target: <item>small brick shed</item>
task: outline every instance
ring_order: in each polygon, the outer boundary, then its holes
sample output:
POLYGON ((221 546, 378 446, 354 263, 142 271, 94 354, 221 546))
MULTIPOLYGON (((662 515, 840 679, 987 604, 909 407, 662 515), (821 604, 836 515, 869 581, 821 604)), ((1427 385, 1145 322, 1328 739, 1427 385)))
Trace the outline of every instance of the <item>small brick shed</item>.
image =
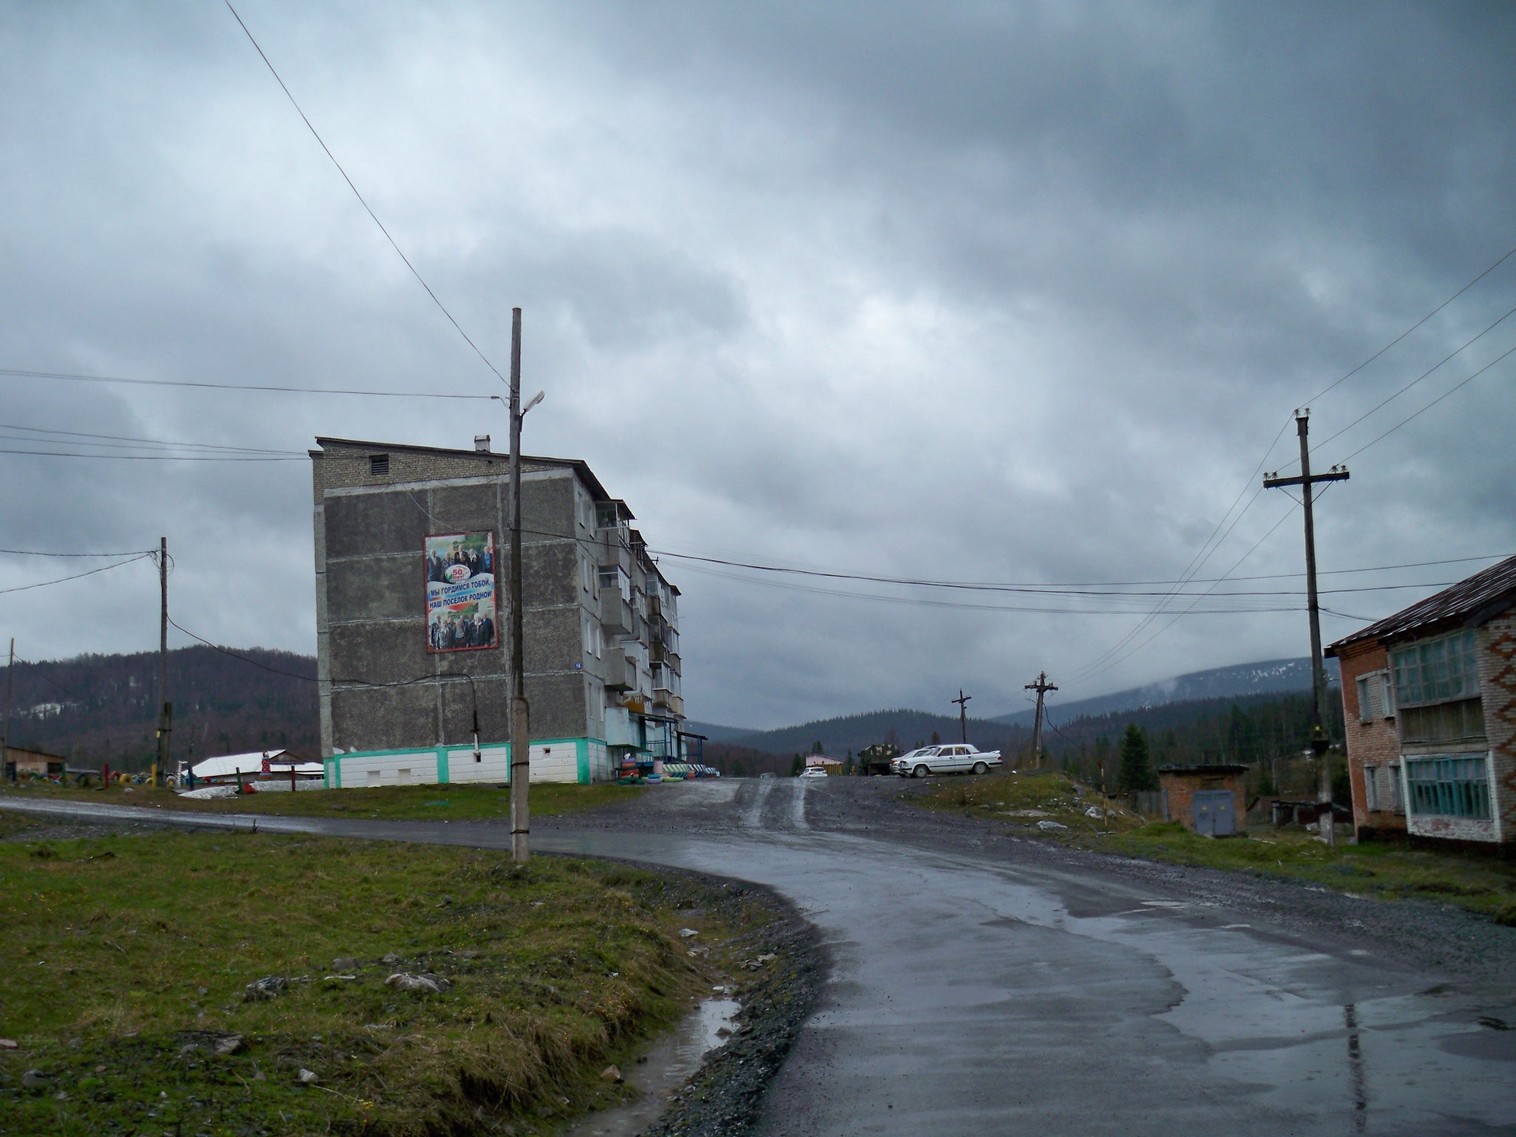
POLYGON ((1246 808, 1245 777, 1248 768, 1240 763, 1184 766, 1161 766, 1158 771, 1165 820, 1177 820, 1194 832, 1210 836, 1225 836, 1243 832, 1245 828, 1246 808))

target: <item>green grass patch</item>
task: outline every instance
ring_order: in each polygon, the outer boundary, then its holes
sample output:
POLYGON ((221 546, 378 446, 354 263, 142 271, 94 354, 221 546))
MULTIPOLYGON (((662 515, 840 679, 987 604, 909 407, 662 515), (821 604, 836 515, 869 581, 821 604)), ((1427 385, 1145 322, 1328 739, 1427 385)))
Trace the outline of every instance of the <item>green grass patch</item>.
POLYGON ((614 1104, 631 1091, 595 1077, 643 1037, 671 1026, 728 965, 719 945, 766 916, 728 891, 640 870, 578 860, 540 858, 516 867, 501 853, 251 833, 115 835, 84 840, 30 840, 0 813, 10 839, 0 843, 0 954, 7 966, 0 992, 0 1035, 20 1045, 0 1052, 0 1134, 362 1134, 377 1137, 550 1133, 577 1112, 614 1104), (390 980, 400 974, 424 977, 441 990, 411 993, 390 980), (692 955, 682 927, 696 928, 710 953, 692 955))
POLYGON ((1425 849, 1392 842, 1339 843, 1331 848, 1311 833, 1293 829, 1266 829, 1231 838, 1211 839, 1192 833, 1176 822, 1151 824, 1107 839, 1101 846, 1107 850, 1164 861, 1237 871, 1251 871, 1295 879, 1340 891, 1392 899, 1406 897, 1454 903, 1510 924, 1516 916, 1516 868, 1510 861, 1476 853, 1425 849))
MULTIPOLYGON (((469 784, 259 792, 209 800, 183 797, 168 788, 145 786, 115 786, 89 789, 36 782, 18 788, 0 787, 0 792, 54 800, 75 800, 203 812, 398 820, 509 821, 509 793, 505 786, 469 784)), ((547 783, 531 785, 528 800, 533 815, 548 816, 591 810, 616 803, 644 791, 643 787, 601 783, 592 785, 547 783)))
POLYGON ((1359 843, 1341 842, 1332 848, 1304 830, 1251 827, 1248 834, 1219 840, 1194 834, 1178 822, 1149 822, 1117 805, 1103 803, 1097 793, 1079 787, 1063 773, 938 779, 922 793, 905 795, 917 804, 936 811, 955 811, 1032 829, 1045 836, 1082 847, 1158 861, 1286 877, 1342 892, 1392 899, 1410 897, 1452 903, 1490 916, 1499 923, 1516 926, 1516 864, 1493 856, 1383 842, 1359 843), (1065 827, 1059 831, 1037 828, 1044 819, 1065 827), (1087 814, 1092 806, 1104 811, 1098 817, 1087 814))

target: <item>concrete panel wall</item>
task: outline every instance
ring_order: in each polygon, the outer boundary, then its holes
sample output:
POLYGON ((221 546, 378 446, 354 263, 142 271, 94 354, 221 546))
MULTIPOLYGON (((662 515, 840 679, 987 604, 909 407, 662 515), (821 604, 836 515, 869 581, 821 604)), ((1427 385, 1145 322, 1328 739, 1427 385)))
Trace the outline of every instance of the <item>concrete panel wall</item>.
POLYGON ((438 741, 438 692, 430 684, 399 687, 359 687, 335 690, 331 702, 334 733, 345 751, 386 751, 436 745, 438 741))
MULTIPOLYGON (((322 752, 340 749, 342 784, 420 777, 412 750, 434 749, 432 780, 505 780, 504 745, 509 736, 509 464, 502 455, 327 443, 312 463, 316 567, 318 676, 322 681, 322 752), (485 530, 495 534, 499 648, 440 654, 427 651, 423 549, 426 536, 485 530), (485 761, 473 761, 471 731, 476 704, 485 761), (355 781, 345 777, 371 758, 355 781)), ((523 461, 522 574, 526 606, 522 628, 533 747, 533 778, 576 781, 587 775, 615 777, 604 744, 604 686, 586 678, 601 666, 585 649, 584 613, 599 619, 595 601, 594 555, 579 540, 593 535, 592 498, 604 495, 590 474, 581 486, 579 466, 523 461), (546 747, 539 772, 536 749, 546 747)), ((602 653, 619 650, 609 639, 602 653)))

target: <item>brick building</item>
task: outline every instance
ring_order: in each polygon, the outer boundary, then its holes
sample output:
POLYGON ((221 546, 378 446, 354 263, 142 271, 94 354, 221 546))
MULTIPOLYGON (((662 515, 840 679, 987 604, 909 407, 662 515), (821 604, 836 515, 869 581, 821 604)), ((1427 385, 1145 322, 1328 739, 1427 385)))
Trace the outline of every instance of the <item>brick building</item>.
MULTIPOLYGON (((323 762, 329 787, 508 780, 511 675, 509 613, 510 480, 508 455, 492 452, 485 436, 468 451, 320 437, 312 459, 317 615, 317 652, 323 762)), ((680 760, 685 746, 676 606, 679 595, 650 557, 625 503, 609 496, 585 463, 575 460, 522 456, 523 667, 530 713, 532 781, 612 781, 623 761, 680 760)))
POLYGON ((1355 829, 1362 837, 1401 832, 1420 837, 1503 844, 1516 843, 1516 557, 1512 557, 1331 645, 1327 651, 1340 662, 1355 829))
POLYGON ((1186 766, 1160 766, 1158 772, 1164 820, 1176 820, 1192 831, 1209 836, 1230 836, 1244 831, 1247 810, 1245 780, 1248 766, 1239 764, 1209 764, 1186 766))
POLYGON ((1404 836, 1407 830, 1401 763, 1401 742, 1396 719, 1387 650, 1381 642, 1373 638, 1331 645, 1327 652, 1339 660, 1354 831, 1361 838, 1404 836))

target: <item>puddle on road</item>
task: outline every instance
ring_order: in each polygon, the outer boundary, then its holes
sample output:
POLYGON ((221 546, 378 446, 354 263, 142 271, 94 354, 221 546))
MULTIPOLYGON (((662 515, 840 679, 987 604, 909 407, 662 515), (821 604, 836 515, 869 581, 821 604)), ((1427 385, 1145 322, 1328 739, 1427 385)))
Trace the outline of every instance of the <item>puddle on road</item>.
POLYGON ((592 1114, 561 1133, 560 1137, 631 1137, 655 1120, 665 1109, 669 1099, 696 1071, 709 1053, 724 1044, 740 1007, 738 1001, 728 998, 715 998, 702 1001, 672 1034, 651 1044, 645 1052, 646 1060, 621 1069, 625 1080, 641 1092, 637 1100, 626 1105, 592 1114))

